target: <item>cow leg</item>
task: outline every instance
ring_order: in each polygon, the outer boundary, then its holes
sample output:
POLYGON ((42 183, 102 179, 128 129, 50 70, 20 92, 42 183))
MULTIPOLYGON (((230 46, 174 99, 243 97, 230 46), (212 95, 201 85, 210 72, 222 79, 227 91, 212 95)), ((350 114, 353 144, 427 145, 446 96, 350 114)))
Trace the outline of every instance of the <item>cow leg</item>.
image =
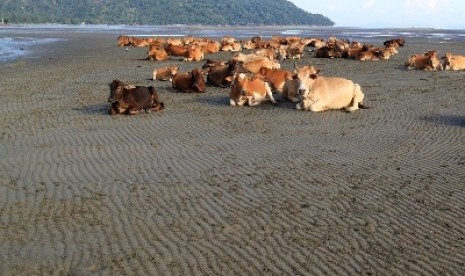
POLYGON ((128 109, 128 114, 131 115, 135 115, 139 113, 140 113, 141 110, 137 109, 128 109))
POLYGON ((278 103, 274 100, 271 89, 268 84, 269 83, 265 83, 266 94, 267 96, 273 104, 277 104, 278 103))

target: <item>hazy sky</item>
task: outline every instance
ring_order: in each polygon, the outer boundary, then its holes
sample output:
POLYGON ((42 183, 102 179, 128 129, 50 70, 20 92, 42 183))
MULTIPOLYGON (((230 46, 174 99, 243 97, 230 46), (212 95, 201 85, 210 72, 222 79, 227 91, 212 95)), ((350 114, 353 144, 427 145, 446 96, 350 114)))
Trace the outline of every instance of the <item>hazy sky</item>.
POLYGON ((308 12, 322 14, 328 17, 335 22, 337 27, 371 27, 375 28, 386 27, 404 27, 408 28, 412 27, 423 28, 461 28, 465 29, 465 0, 357 0, 336 0, 328 1, 322 0, 318 1, 302 0, 289 0, 299 7, 308 12))

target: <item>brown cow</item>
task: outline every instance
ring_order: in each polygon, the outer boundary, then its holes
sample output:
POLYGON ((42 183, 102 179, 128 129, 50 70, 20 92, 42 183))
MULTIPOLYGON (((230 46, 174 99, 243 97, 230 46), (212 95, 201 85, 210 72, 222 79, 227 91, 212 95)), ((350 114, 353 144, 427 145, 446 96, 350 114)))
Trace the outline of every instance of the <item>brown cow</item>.
POLYGON ((288 80, 292 79, 292 74, 290 71, 279 69, 272 69, 265 67, 261 67, 258 73, 264 77, 264 79, 270 83, 272 88, 277 91, 277 92, 282 93, 286 80, 288 80))
POLYGON ((185 46, 178 45, 174 45, 170 43, 171 44, 167 44, 164 49, 170 56, 179 56, 184 57, 186 53, 187 49, 185 46))
POLYGON ((182 92, 186 92, 190 93, 194 92, 197 93, 201 93, 205 92, 205 81, 203 76, 202 69, 197 68, 189 72, 185 72, 176 74, 172 80, 172 88, 178 90, 182 92))
POLYGON ((239 62, 237 61, 232 60, 226 65, 216 66, 209 69, 207 77, 207 82, 212 85, 215 86, 225 88, 225 87, 229 87, 234 79, 235 75, 239 69, 239 62))
POLYGON ((250 106, 254 106, 268 100, 275 104, 277 103, 274 99, 269 85, 268 83, 257 77, 248 78, 244 73, 239 73, 236 77, 231 87, 229 95, 230 101, 230 106, 242 106, 246 103, 250 106))
POLYGON ((108 100, 111 104, 109 111, 110 115, 119 114, 124 114, 135 115, 142 111, 158 111, 164 109, 164 103, 159 101, 157 92, 153 86, 148 87, 140 86, 126 85, 119 80, 113 80, 113 82, 109 84, 110 94, 108 100))
POLYGON ((151 45, 149 49, 147 59, 151 61, 156 60, 156 61, 167 60, 169 57, 165 49, 159 47, 155 45, 151 45))
POLYGON ((465 70, 465 56, 458 55, 454 55, 450 53, 445 53, 445 57, 440 58, 444 60, 443 65, 443 70, 447 70, 460 71, 465 70))
POLYGON ((153 71, 153 80, 166 81, 172 81, 172 79, 177 73, 179 69, 179 65, 172 65, 167 67, 155 68, 153 71))
POLYGON ((202 67, 202 69, 205 69, 207 71, 211 68, 213 67, 226 65, 227 62, 225 61, 219 61, 215 60, 207 59, 205 63, 202 67))
POLYGON ((419 54, 411 55, 405 63, 405 66, 410 70, 412 69, 430 71, 435 71, 442 67, 441 66, 440 62, 437 56, 437 51, 435 50, 430 50, 422 54, 419 54))

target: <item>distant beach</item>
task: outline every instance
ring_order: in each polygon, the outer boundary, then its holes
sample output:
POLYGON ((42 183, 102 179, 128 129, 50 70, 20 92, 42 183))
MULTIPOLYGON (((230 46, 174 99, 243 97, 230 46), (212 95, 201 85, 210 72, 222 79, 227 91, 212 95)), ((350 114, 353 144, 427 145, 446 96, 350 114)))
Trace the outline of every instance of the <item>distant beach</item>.
MULTIPOLYGON (((27 53, 14 56, 0 65, 0 275, 407 275, 465 275, 465 212, 465 123, 464 72, 441 72, 407 71, 403 64, 411 54, 436 49, 441 57, 446 52, 465 55, 465 31, 425 29, 373 29, 284 27, 125 26, 1 26, 0 46, 27 53), (321 75, 348 78, 359 84, 365 94, 365 104, 371 108, 349 113, 337 110, 320 113, 297 111, 293 103, 282 101, 277 106, 265 103, 255 107, 229 107, 228 89, 208 86, 204 94, 174 93, 170 83, 151 80, 154 68, 178 63, 185 72, 202 66, 204 62, 184 62, 174 58, 161 62, 146 61, 147 48, 117 47, 117 38, 119 34, 139 36, 161 35, 170 36, 189 35, 214 38, 229 34, 242 40, 258 35, 268 38, 274 35, 349 39, 380 45, 389 38, 403 36, 407 44, 389 60, 375 62, 340 59, 318 59, 308 50, 302 59, 282 61, 282 68, 293 71, 294 65, 312 65, 321 70, 321 75), (108 116, 109 83, 115 78, 132 85, 155 86, 166 110, 132 116, 108 116)), ((215 60, 228 60, 232 53, 214 53, 206 57, 215 60)))

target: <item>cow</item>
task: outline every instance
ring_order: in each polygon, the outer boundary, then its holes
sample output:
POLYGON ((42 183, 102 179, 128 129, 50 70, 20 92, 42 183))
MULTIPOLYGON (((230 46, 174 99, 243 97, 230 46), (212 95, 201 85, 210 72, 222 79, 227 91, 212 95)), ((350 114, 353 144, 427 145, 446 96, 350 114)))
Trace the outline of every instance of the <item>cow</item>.
POLYGON ((204 52, 205 53, 214 53, 219 52, 221 48, 221 44, 217 41, 209 41, 202 45, 202 49, 204 52))
POLYGON ((207 59, 204 65, 202 65, 202 69, 208 71, 213 67, 226 65, 227 63, 226 61, 222 61, 207 59))
POLYGON ((335 50, 336 49, 331 48, 328 46, 324 46, 320 48, 318 48, 315 52, 315 57, 318 58, 337 58, 342 56, 342 53, 335 50))
POLYGON ((358 53, 356 59, 360 61, 365 61, 369 60, 374 61, 379 61, 380 57, 380 51, 377 49, 371 49, 373 50, 369 50, 358 53))
POLYGON ((286 80, 288 80, 292 79, 292 72, 286 70, 280 69, 272 69, 265 67, 261 67, 258 73, 268 82, 272 85, 270 86, 279 93, 282 93, 286 80))
POLYGON ((216 66, 210 68, 207 75, 207 82, 212 85, 215 86, 225 88, 225 87, 229 87, 234 79, 235 75, 238 71, 240 67, 239 62, 237 61, 231 60, 228 64, 224 65, 216 66))
POLYGON ((167 60, 169 57, 168 53, 164 49, 154 45, 153 45, 149 47, 149 50, 147 56, 147 60, 153 61, 154 60, 159 61, 163 60, 167 60))
POLYGON ((131 46, 130 38, 129 37, 124 35, 120 35, 120 37, 119 35, 117 39, 118 43, 119 48, 120 47, 124 47, 131 46))
POLYGON ((293 43, 286 48, 286 58, 289 59, 300 59, 302 58, 305 46, 305 44, 295 43, 293 43))
POLYGON ((199 46, 188 46, 185 53, 184 57, 185 57, 184 61, 199 61, 204 59, 204 52, 203 52, 201 47, 199 46))
POLYGON ((178 90, 182 92, 195 93, 204 93, 206 88, 202 70, 197 68, 189 72, 179 72, 173 77, 172 82, 172 88, 178 90))
POLYGON ((418 70, 433 71, 437 71, 441 66, 440 62, 437 56, 437 51, 435 50, 430 50, 422 54, 417 54, 411 55, 405 63, 404 65, 406 66, 408 70, 414 69, 418 70))
POLYGON ((250 106, 255 106, 265 101, 270 101, 274 104, 278 103, 274 99, 272 95, 271 89, 268 83, 257 77, 248 77, 243 73, 239 73, 235 78, 230 89, 229 97, 231 106, 242 106, 247 103, 250 106))
POLYGON ((460 71, 465 70, 465 56, 458 55, 454 55, 450 53, 445 53, 444 57, 440 58, 444 60, 443 63, 443 70, 447 70, 460 71))
POLYGON ((405 39, 401 38, 397 38, 393 39, 387 40, 382 44, 385 45, 387 48, 387 46, 394 45, 396 47, 403 47, 405 43, 405 39))
POLYGON ((222 43, 221 51, 237 52, 242 50, 242 46, 241 43, 237 42, 232 42, 234 43, 222 43))
POLYGON ((307 76, 314 75, 312 74, 317 74, 321 71, 313 66, 308 66, 298 67, 295 63, 294 65, 295 69, 293 73, 291 78, 287 78, 283 87, 282 96, 283 98, 295 103, 299 102, 300 101, 299 96, 299 84, 300 86, 299 77, 304 78, 307 76))
POLYGON ((299 94, 302 100, 296 105, 296 109, 301 110, 310 110, 314 112, 318 112, 333 109, 344 109, 350 112, 354 111, 360 108, 366 108, 363 104, 364 96, 359 84, 347 79, 333 77, 329 78, 323 77, 319 77, 315 74, 308 75, 299 75, 299 94))
POLYGON ((262 57, 262 58, 246 62, 245 61, 242 65, 243 69, 251 73, 255 73, 255 74, 259 72, 260 68, 265 67, 271 69, 279 69, 280 67, 280 63, 276 62, 264 57, 262 57))
POLYGON ((164 109, 164 103, 159 101, 157 92, 153 86, 147 87, 142 86, 126 85, 120 80, 115 79, 112 83, 109 84, 110 92, 110 96, 108 97, 108 101, 111 105, 108 113, 112 115, 117 114, 124 114, 135 115, 142 111, 158 111, 164 109))
POLYGON ((183 57, 186 55, 187 49, 185 46, 180 45, 176 45, 169 43, 164 48, 168 55, 173 56, 178 56, 183 57))
POLYGON ((177 73, 179 69, 179 65, 170 65, 170 66, 158 68, 155 68, 153 71, 153 80, 164 81, 172 81, 172 79, 177 73))

